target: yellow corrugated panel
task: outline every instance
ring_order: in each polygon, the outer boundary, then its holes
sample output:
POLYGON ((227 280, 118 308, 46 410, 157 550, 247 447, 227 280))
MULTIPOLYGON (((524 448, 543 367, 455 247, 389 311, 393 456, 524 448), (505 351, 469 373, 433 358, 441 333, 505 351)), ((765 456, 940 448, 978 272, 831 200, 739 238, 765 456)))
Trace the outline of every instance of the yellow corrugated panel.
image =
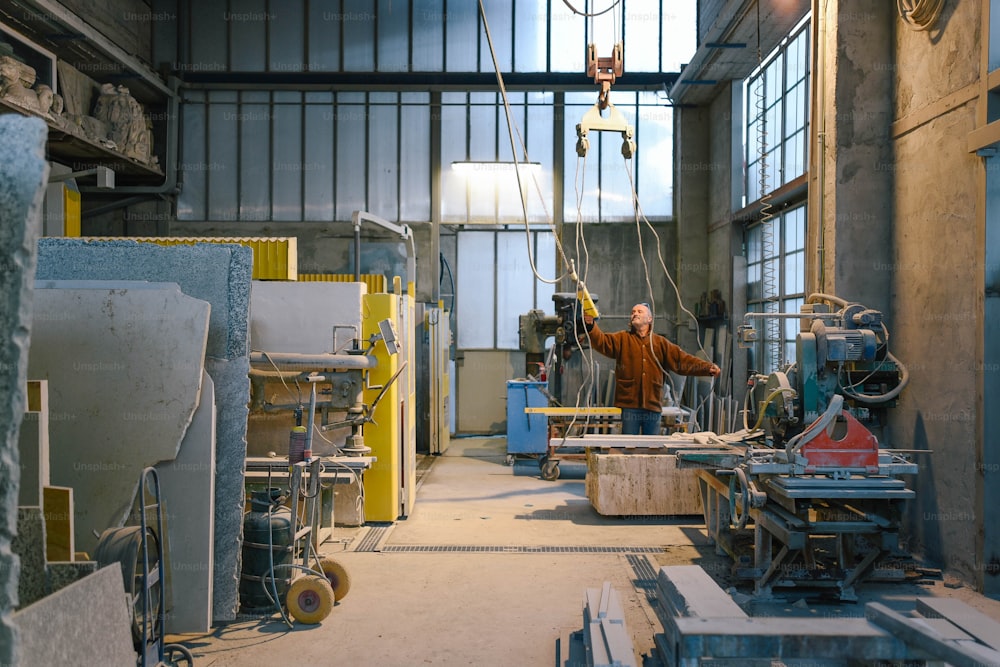
POLYGON ((297 237, 87 237, 87 240, 127 240, 150 243, 166 246, 181 245, 192 245, 197 243, 236 244, 251 248, 253 255, 252 279, 261 280, 289 280, 294 281, 299 279, 297 264, 297 237))
MULTIPOLYGON (((364 476, 365 502, 364 508, 366 521, 381 522, 391 522, 399 519, 401 450, 400 435, 400 385, 397 380, 387 389, 375 409, 372 423, 365 426, 363 433, 365 444, 371 448, 376 461, 364 476)), ((396 297, 385 293, 364 295, 365 314, 362 321, 362 335, 366 338, 379 332, 378 321, 388 318, 399 328, 398 302, 396 297)), ((390 355, 384 345, 376 345, 374 353, 378 366, 370 371, 370 384, 379 387, 388 382, 398 369, 399 354, 390 355)), ((364 390, 364 400, 369 406, 382 390, 373 388, 364 390)))
MULTIPOLYGON (((387 292, 385 275, 380 274, 362 274, 359 280, 367 285, 367 293, 371 294, 387 292)), ((299 281, 349 282, 355 282, 353 274, 299 274, 299 281)))
POLYGON ((81 193, 64 185, 64 234, 69 237, 79 237, 81 234, 81 193))

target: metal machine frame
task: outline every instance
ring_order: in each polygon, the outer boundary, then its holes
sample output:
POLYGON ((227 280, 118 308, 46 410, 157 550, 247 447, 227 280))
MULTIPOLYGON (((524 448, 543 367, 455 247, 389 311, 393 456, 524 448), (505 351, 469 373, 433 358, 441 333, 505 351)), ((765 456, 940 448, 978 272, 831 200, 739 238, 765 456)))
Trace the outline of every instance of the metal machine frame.
MULTIPOLYGON (((767 376, 752 374, 748 396, 757 398, 757 423, 743 431, 714 439, 711 447, 677 454, 682 465, 701 467, 697 472, 708 533, 719 554, 728 553, 734 560, 737 575, 754 580, 755 595, 769 598, 775 586, 833 587, 842 600, 857 600, 855 586, 876 572, 902 579, 903 570, 879 569, 898 548, 902 505, 916 495, 900 477, 918 473, 918 466, 907 458, 908 451, 881 448, 878 439, 861 420, 880 427, 884 409, 891 406, 908 379, 907 368, 888 352, 888 335, 879 312, 826 295, 812 295, 798 315, 802 329, 797 338, 797 363, 767 376), (864 375, 861 381, 843 383, 845 374, 864 375), (751 530, 753 553, 752 564, 747 554, 751 530), (829 305, 841 306, 835 313, 829 305)), ((747 324, 739 328, 742 343, 756 340, 754 330, 747 324)))

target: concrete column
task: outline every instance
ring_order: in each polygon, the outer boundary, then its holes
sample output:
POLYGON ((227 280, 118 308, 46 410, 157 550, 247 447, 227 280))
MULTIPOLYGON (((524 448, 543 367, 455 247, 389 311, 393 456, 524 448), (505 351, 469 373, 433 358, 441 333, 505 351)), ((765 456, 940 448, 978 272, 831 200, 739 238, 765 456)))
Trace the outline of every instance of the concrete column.
MULTIPOLYGON (((672 266, 668 258, 668 267, 673 272, 684 306, 693 312, 701 294, 709 289, 709 271, 681 270, 682 267, 707 267, 709 263, 708 235, 707 230, 710 213, 711 179, 714 169, 697 167, 712 165, 711 140, 711 110, 703 107, 676 107, 674 116, 675 138, 674 206, 675 211, 677 256, 672 266)), ((689 329, 690 317, 681 311, 679 305, 674 313, 679 323, 675 342, 690 351, 697 350, 696 332, 689 329)))
POLYGON ((26 405, 26 380, 32 309, 32 289, 36 265, 36 240, 40 233, 42 201, 48 170, 44 155, 47 127, 41 119, 7 115, 0 117, 0 219, 4 220, 0 227, 0 327, 2 334, 0 345, 0 393, 9 399, 0 402, 0 524, 0 665, 20 664, 17 631, 11 616, 18 603, 19 558, 11 551, 11 542, 16 531, 19 484, 18 433, 26 405))
POLYGON ((894 113, 892 92, 894 88, 893 22, 896 15, 895 3, 873 3, 867 0, 833 0, 820 4, 815 20, 820 27, 816 47, 819 55, 814 78, 824 88, 818 92, 820 106, 814 116, 819 126, 813 129, 820 139, 813 164, 821 168, 822 193, 810 192, 810 197, 821 197, 817 214, 819 247, 816 260, 819 271, 813 288, 887 312, 890 305, 892 251, 893 189, 896 168, 889 133, 894 113))

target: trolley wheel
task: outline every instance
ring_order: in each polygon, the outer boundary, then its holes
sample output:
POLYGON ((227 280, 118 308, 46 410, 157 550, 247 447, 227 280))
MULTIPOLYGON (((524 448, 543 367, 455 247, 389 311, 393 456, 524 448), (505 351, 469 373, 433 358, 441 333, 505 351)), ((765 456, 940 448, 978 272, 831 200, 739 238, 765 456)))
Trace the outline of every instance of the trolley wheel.
POLYGON ((548 460, 541 466, 541 476, 543 480, 549 481, 553 481, 559 478, 560 473, 558 461, 548 460))
POLYGON ((515 456, 512 454, 507 454, 505 458, 505 465, 508 466, 513 466, 515 462, 515 456))
POLYGON ((340 602, 348 593, 351 586, 351 579, 345 567, 338 561, 330 557, 325 557, 321 559, 319 564, 323 574, 328 581, 333 591, 335 601, 340 602))
POLYGON ((180 667, 184 666, 193 667, 194 663, 193 655, 188 648, 180 644, 167 644, 163 646, 163 663, 169 667, 180 667))
POLYGON ((329 582, 323 575, 306 575, 293 581, 286 595, 286 603, 289 613, 298 621, 304 624, 317 624, 326 618, 332 610, 334 602, 334 594, 329 582))

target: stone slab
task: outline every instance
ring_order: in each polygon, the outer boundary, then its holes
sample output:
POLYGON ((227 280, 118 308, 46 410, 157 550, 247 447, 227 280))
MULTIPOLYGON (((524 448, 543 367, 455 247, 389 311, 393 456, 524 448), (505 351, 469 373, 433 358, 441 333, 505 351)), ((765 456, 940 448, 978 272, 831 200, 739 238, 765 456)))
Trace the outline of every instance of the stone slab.
POLYGON ((42 379, 27 382, 27 391, 28 403, 19 432, 19 454, 21 477, 18 506, 41 506, 41 490, 50 483, 48 418, 48 383, 42 379))
POLYGON ((44 120, 9 114, 0 117, 0 256, 0 394, 6 398, 0 403, 0 470, 4 471, 0 476, 0 664, 18 664, 18 642, 11 614, 17 603, 18 563, 10 548, 18 520, 19 471, 18 458, 18 434, 25 409, 25 387, 32 309, 32 286, 36 270, 36 242, 41 226, 40 212, 49 168, 44 156, 48 130, 44 120))
POLYGON ((167 526, 167 581, 171 601, 165 619, 166 633, 175 634, 209 631, 212 619, 211 610, 213 583, 215 466, 215 411, 214 384, 206 370, 204 374, 200 403, 186 432, 176 459, 156 465, 167 526))
POLYGON ((202 244, 167 246, 123 240, 108 241, 62 238, 43 238, 38 241, 38 280, 122 280, 177 283, 185 294, 209 302, 212 306, 207 353, 211 356, 229 359, 246 355, 249 329, 250 279, 252 271, 252 249, 238 245, 206 243, 202 244))
POLYGON ((199 400, 209 320, 209 304, 182 293, 177 285, 166 283, 132 286, 126 281, 103 286, 42 288, 35 291, 36 314, 29 361, 31 375, 49 380, 51 412, 71 416, 50 423, 50 462, 52 484, 73 487, 75 496, 75 536, 77 548, 92 553, 99 534, 108 528, 125 525, 144 467, 175 458, 199 400))
POLYGON ((19 559, 18 597, 16 606, 22 608, 31 604, 44 597, 48 591, 46 579, 45 556, 45 527, 41 507, 18 507, 17 531, 12 541, 11 546, 12 551, 19 559))
POLYGON ((589 448, 587 456, 586 494, 595 510, 602 515, 619 516, 702 515, 702 503, 697 481, 696 470, 692 468, 678 469, 676 456, 671 454, 633 454, 616 451, 605 454, 589 448))
POLYGON ((109 565, 16 613, 13 619, 19 630, 22 651, 20 661, 16 662, 20 667, 51 667, 55 665, 100 665, 110 667, 135 667, 136 657, 132 644, 130 615, 120 569, 109 565))
POLYGON ((702 618, 747 619, 747 615, 733 600, 700 566, 693 565, 662 566, 657 575, 657 599, 663 613, 669 617, 678 616, 702 618))
POLYGON ((363 283, 257 281, 253 281, 251 290, 250 343, 253 350, 274 352, 311 353, 331 353, 350 348, 352 338, 361 338, 362 310, 362 297, 366 290, 363 283))
POLYGON ((247 407, 250 397, 248 351, 251 283, 253 254, 251 248, 230 244, 204 244, 165 246, 124 241, 89 241, 78 239, 40 239, 39 244, 39 279, 101 279, 169 281, 177 283, 186 294, 210 302, 212 309, 207 350, 206 368, 214 380, 216 392, 216 472, 215 579, 213 590, 213 614, 218 621, 234 621, 237 612, 240 547, 244 495, 242 475, 246 453, 247 407))
POLYGON ((50 595, 83 578, 98 571, 98 563, 94 561, 74 561, 72 562, 50 562, 46 564, 46 571, 47 593, 50 595))
POLYGON ((244 477, 246 453, 246 428, 249 411, 249 356, 228 360, 210 358, 206 360, 206 369, 214 381, 217 411, 215 460, 216 470, 215 484, 214 571, 212 613, 215 621, 235 621, 238 608, 238 596, 244 504, 244 477))

